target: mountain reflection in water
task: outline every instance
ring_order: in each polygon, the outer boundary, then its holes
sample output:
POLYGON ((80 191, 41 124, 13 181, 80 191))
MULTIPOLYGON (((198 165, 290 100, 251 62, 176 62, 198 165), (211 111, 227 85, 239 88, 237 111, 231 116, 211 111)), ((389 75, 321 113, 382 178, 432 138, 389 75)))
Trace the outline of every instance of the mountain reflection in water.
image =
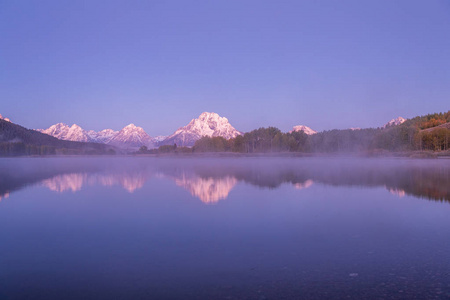
MULTIPOLYGON (((109 187, 114 186, 121 186, 130 193, 143 187, 146 181, 150 179, 152 175, 159 178, 165 178, 164 174, 138 173, 95 174, 81 173, 72 173, 70 174, 57 175, 51 178, 43 180, 41 184, 51 190, 57 192, 64 192, 68 191, 77 192, 84 186, 92 186, 97 185, 109 187)), ((199 198, 203 203, 214 203, 227 198, 230 191, 237 183, 237 179, 231 176, 227 176, 223 178, 211 178, 213 177, 204 178, 190 174, 183 173, 180 178, 170 178, 175 181, 176 185, 184 188, 190 192, 192 196, 199 198)))
POLYGON ((176 185, 184 188, 190 192, 192 196, 197 197, 203 202, 209 204, 218 202, 219 200, 226 199, 228 195, 233 188, 238 182, 236 178, 231 176, 226 176, 222 178, 214 178, 212 177, 204 178, 197 176, 190 176, 183 174, 182 178, 176 178, 175 181, 176 185))
POLYGON ((70 173, 70 174, 57 175, 51 178, 42 181, 42 185, 53 191, 59 192, 70 191, 75 192, 81 190, 82 187, 86 185, 91 186, 95 185, 110 186, 120 185, 129 192, 132 193, 136 190, 143 187, 144 183, 148 180, 147 174, 135 173, 131 174, 127 173, 107 174, 70 173))
POLYGON ((10 193, 30 185, 42 185, 55 192, 78 192, 85 186, 121 186, 131 194, 142 187, 150 178, 169 179, 177 185, 185 189, 193 196, 208 204, 216 203, 228 197, 230 192, 240 181, 261 188, 277 188, 282 184, 287 183, 300 190, 308 188, 315 184, 338 186, 373 187, 381 187, 400 198, 407 195, 448 202, 450 201, 450 160, 357 159, 283 158, 222 158, 218 159, 204 158, 179 158, 169 159, 147 158, 59 158, 21 159, 0 161, 0 200, 8 197, 10 193))
POLYGON ((48 188, 53 191, 58 192, 62 192, 69 191, 75 192, 80 190, 85 182, 88 174, 78 173, 73 173, 71 174, 56 175, 52 178, 48 179, 42 181, 42 185, 48 188))

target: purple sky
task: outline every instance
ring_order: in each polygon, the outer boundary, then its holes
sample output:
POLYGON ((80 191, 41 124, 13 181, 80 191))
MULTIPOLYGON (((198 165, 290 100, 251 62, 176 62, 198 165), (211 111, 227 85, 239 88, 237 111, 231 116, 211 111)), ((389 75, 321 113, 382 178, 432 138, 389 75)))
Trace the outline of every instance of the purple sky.
POLYGON ((275 126, 285 131, 298 124, 304 124, 316 130, 356 127, 377 127, 398 116, 409 117, 450 110, 450 4, 449 0, 300 1, 85 1, 24 1, 2 0, 0 4, 0 113, 28 128, 46 128, 57 122, 76 123, 86 129, 119 129, 131 122, 142 127, 152 136, 170 134, 204 111, 214 111, 227 118, 238 130, 247 131, 263 126, 275 126))

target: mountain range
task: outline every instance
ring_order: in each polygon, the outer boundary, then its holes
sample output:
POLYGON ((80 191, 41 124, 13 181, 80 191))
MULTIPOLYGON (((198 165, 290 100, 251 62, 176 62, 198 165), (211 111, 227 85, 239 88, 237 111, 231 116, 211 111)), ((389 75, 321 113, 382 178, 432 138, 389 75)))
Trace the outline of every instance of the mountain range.
MULTIPOLYGON (((185 126, 179 128, 172 134, 168 136, 162 136, 152 137, 147 134, 144 129, 133 124, 130 124, 118 131, 110 129, 105 129, 100 131, 86 130, 75 124, 70 126, 63 123, 58 123, 46 129, 37 129, 36 131, 55 137, 60 140, 72 141, 88 143, 97 143, 104 144, 127 150, 136 150, 143 146, 150 148, 154 148, 163 145, 193 146, 197 140, 203 136, 214 137, 220 136, 226 139, 230 139, 243 134, 232 126, 227 118, 223 117, 213 112, 204 112, 197 118, 193 119, 185 126)), ((305 125, 297 125, 289 132, 302 131, 309 135, 315 134, 318 132, 305 125)), ((385 128, 401 124, 407 120, 399 116, 385 124, 382 128, 385 128)), ((10 122, 10 120, 0 115, 0 119, 10 122)))
POLYGON ((132 150, 144 145, 148 147, 152 147, 155 141, 145 132, 143 128, 135 126, 134 124, 129 124, 119 131, 115 131, 111 129, 105 129, 97 132, 93 130, 85 130, 76 124, 69 126, 63 123, 59 123, 54 125, 53 125, 46 129, 37 129, 37 131, 47 134, 62 140, 107 144, 120 148, 132 150))
POLYGON ((128 125, 119 131, 115 131, 111 129, 105 129, 101 131, 85 130, 76 124, 69 126, 63 123, 53 125, 46 129, 37 129, 37 131, 50 135, 62 140, 66 140, 84 142, 92 142, 106 144, 129 150, 135 150, 142 146, 146 146, 152 148, 162 145, 171 145, 176 144, 179 146, 193 146, 197 140, 203 136, 207 136, 211 137, 220 136, 227 139, 234 138, 242 133, 237 130, 229 123, 228 119, 220 116, 216 113, 210 112, 204 112, 197 118, 191 120, 186 126, 181 127, 169 136, 150 137, 144 130, 144 129, 133 124, 128 125))

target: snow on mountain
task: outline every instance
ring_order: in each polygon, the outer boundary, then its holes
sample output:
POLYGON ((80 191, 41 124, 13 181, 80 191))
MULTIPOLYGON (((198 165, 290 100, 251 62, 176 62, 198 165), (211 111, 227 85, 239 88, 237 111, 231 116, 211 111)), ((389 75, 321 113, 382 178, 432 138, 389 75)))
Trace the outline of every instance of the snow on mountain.
POLYGON ((292 130, 289 132, 295 132, 302 131, 308 135, 312 135, 317 133, 316 131, 304 125, 296 125, 298 126, 294 126, 292 130))
POLYGON ((160 143, 164 145, 171 145, 176 144, 179 146, 193 146, 197 140, 204 136, 214 137, 219 136, 223 137, 226 139, 234 138, 242 133, 235 129, 229 122, 227 118, 221 117, 216 113, 210 112, 204 112, 196 119, 194 119, 185 126, 180 128, 160 143))
POLYGON ((125 127, 120 131, 115 131, 111 129, 107 129, 97 132, 93 130, 86 131, 79 126, 75 124, 69 127, 69 126, 63 123, 59 123, 49 127, 48 129, 37 129, 37 131, 50 135, 62 140, 66 140, 84 142, 93 142, 113 145, 120 148, 130 149, 136 149, 143 145, 153 147, 153 139, 140 127, 131 124, 125 127))
POLYGON ((152 139, 156 142, 161 142, 167 138, 169 136, 157 136, 152 139))
POLYGON ((399 118, 393 119, 384 125, 382 128, 386 128, 387 127, 399 125, 405 122, 407 120, 402 117, 397 117, 399 118))
POLYGON ((94 141, 100 143, 108 144, 112 138, 116 136, 119 132, 120 131, 115 131, 111 129, 105 129, 103 130, 98 132, 91 130, 87 132, 90 138, 94 141))
POLYGON ((3 117, 0 113, 0 119, 5 120, 3 121, 11 122, 9 118, 3 117))
POLYGON ((37 131, 50 135, 62 140, 66 140, 82 142, 92 142, 91 138, 86 131, 79 126, 75 124, 69 127, 69 126, 63 123, 58 123, 51 126, 47 129, 37 129, 37 131))
POLYGON ((121 130, 113 137, 112 137, 108 143, 109 144, 123 148, 133 149, 133 148, 137 149, 142 146, 152 147, 154 140, 145 132, 143 128, 135 126, 134 124, 129 124, 121 130))

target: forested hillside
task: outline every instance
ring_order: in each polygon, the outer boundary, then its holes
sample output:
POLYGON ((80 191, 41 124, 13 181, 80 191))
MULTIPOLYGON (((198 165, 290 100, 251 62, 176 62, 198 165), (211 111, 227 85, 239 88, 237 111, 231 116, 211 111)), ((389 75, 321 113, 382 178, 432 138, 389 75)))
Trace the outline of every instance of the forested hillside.
POLYGON ((416 150, 446 151, 450 149, 450 129, 444 125, 450 123, 450 111, 443 113, 437 113, 420 116, 407 120, 401 125, 389 127, 379 132, 376 137, 372 148, 389 150, 393 151, 416 150))

